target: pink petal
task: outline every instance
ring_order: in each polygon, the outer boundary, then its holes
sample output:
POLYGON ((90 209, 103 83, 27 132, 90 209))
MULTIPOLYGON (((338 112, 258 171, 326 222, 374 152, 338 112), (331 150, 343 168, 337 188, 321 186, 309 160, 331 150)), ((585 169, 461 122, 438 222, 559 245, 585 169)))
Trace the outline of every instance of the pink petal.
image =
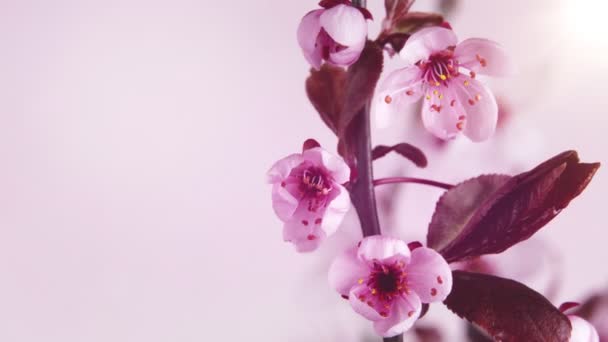
POLYGON ((357 258, 356 253, 357 248, 353 247, 342 254, 335 258, 330 267, 328 274, 329 285, 342 295, 348 296, 352 287, 358 284, 358 280, 367 276, 369 272, 368 268, 357 258))
POLYGON ((309 212, 306 203, 301 203, 291 219, 284 224, 283 233, 283 237, 285 241, 293 243, 298 252, 309 252, 318 248, 322 241, 326 238, 326 234, 321 228, 320 224, 315 224, 315 220, 318 218, 319 213, 313 213, 309 212))
POLYGON ((462 105, 466 116, 466 121, 464 127, 464 134, 472 140, 476 142, 483 141, 492 136, 496 128, 498 116, 498 107, 494 96, 487 86, 480 82, 467 76, 461 75, 452 81, 450 86, 454 88, 455 95, 462 105))
POLYGON ((430 27, 418 31, 411 36, 406 42, 399 55, 409 64, 414 64, 419 61, 428 59, 433 54, 444 50, 451 46, 456 46, 457 42, 457 38, 452 30, 440 27, 430 27))
POLYGON ((393 305, 390 315, 384 319, 375 321, 374 324, 375 331, 380 335, 384 337, 392 337, 400 334, 411 328, 420 315, 421 311, 421 302, 418 296, 414 293, 410 293, 410 294, 396 299, 393 305))
POLYGON ((342 45, 346 46, 359 45, 361 42, 365 42, 367 34, 367 24, 365 19, 359 10, 351 6, 341 4, 324 11, 320 17, 320 22, 321 26, 333 40, 342 45))
POLYGON ((351 206, 351 200, 348 191, 343 187, 339 185, 335 185, 331 193, 330 201, 321 218, 316 217, 313 223, 321 225, 321 228, 325 233, 328 236, 332 235, 337 230, 351 206))
POLYGON ((462 41, 455 49, 454 56, 460 66, 476 72, 480 74, 484 74, 494 76, 502 76, 507 75, 512 72, 512 66, 505 50, 497 43, 490 40, 478 38, 473 38, 462 41))
POLYGON ((463 107, 451 88, 443 86, 434 87, 428 86, 423 100, 422 109, 422 120, 426 129, 438 138, 446 140, 454 138, 464 127, 464 112, 463 107))
POLYGON ((303 159, 311 162, 316 165, 323 165, 329 172, 335 182, 339 184, 346 183, 350 178, 350 169, 343 159, 330 153, 321 147, 317 147, 306 150, 302 154, 303 159))
POLYGON ((567 315, 570 320, 572 327, 570 342, 600 342, 599 336, 597 331, 590 323, 583 319, 577 316, 571 315, 567 315))
POLYGON ((268 183, 274 184, 279 183, 286 179, 289 175, 293 168, 294 168, 301 164, 304 160, 301 154, 292 154, 276 162, 267 173, 267 178, 268 183))
POLYGON ((339 51, 330 53, 328 62, 334 65, 339 66, 346 67, 351 65, 357 61, 365 45, 365 40, 362 40, 360 44, 353 45, 339 51))
POLYGON ((319 69, 322 61, 322 55, 320 51, 317 47, 317 39, 321 29, 320 17, 324 11, 323 9, 319 9, 310 12, 304 16, 297 30, 297 39, 305 57, 314 68, 319 69))
POLYGON ((452 287, 452 273, 448 264, 442 256, 432 249, 425 247, 421 247, 414 250, 411 255, 411 260, 407 267, 406 271, 408 275, 408 287, 418 295, 423 303, 428 303, 442 301, 449 295, 452 287))
POLYGON ((279 183, 273 185, 272 194, 272 203, 273 209, 278 217, 283 221, 287 221, 291 219, 298 206, 299 201, 295 198, 292 195, 288 190, 279 183))
POLYGON ((373 296, 370 290, 364 282, 363 284, 354 286, 350 291, 348 295, 349 297, 349 301, 353 310, 367 319, 373 321, 377 321, 383 319, 383 318, 379 312, 385 308, 380 307, 378 302, 373 302, 373 296))
POLYGON ((410 255, 410 251, 406 243, 400 239, 377 235, 364 238, 361 242, 357 254, 359 259, 364 261, 383 260, 398 255, 402 255, 408 259, 410 255))
POLYGON ((420 68, 415 66, 408 67, 393 71, 380 85, 377 92, 377 96, 375 108, 375 114, 378 119, 383 121, 391 115, 405 106, 416 102, 422 95, 422 74, 420 68))

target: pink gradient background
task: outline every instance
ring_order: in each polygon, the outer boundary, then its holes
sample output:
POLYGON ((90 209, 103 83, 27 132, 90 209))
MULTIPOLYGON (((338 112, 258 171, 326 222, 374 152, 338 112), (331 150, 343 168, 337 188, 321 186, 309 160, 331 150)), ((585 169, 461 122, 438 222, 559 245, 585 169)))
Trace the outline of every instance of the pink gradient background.
MULTIPOLYGON (((371 335, 371 325, 353 313, 326 284, 324 273, 332 256, 359 235, 354 213, 350 214, 345 228, 316 254, 299 255, 281 240, 281 225, 272 212, 264 174, 273 161, 297 149, 305 138, 313 136, 329 147, 335 140, 318 119, 302 90, 308 67, 294 39, 300 17, 315 6, 315 1, 106 0, 102 1, 0 0, 0 280, 0 341, 22 342, 29 341, 341 341, 371 335)), ((453 182, 481 172, 523 170, 564 149, 577 148, 585 161, 605 161, 607 124, 605 86, 608 70, 603 58, 608 50, 605 41, 592 39, 566 10, 577 1, 500 1, 469 0, 459 6, 451 21, 460 37, 481 36, 497 40, 510 50, 520 71, 510 79, 492 82, 498 93, 508 96, 517 115, 509 141, 473 145, 462 139, 454 142, 444 158, 430 152, 430 168, 411 172, 453 182)), ((579 299, 592 290, 608 284, 608 268, 601 266, 608 256, 605 216, 607 181, 602 168, 589 189, 539 235, 563 252, 563 286, 556 302, 579 299)), ((403 213, 394 234, 422 238, 439 191, 418 187, 405 193, 398 206, 403 213)), ((376 142, 391 142, 407 130, 376 130, 376 142)), ((377 32, 382 6, 380 0, 368 0, 377 19, 370 31, 377 32)), ((380 162, 378 175, 389 176, 397 159, 380 162)), ((450 316, 439 306, 433 308, 429 320, 450 316)), ((420 1, 417 9, 432 9, 437 1, 420 1)), ((394 122, 405 126, 405 115, 394 122)))

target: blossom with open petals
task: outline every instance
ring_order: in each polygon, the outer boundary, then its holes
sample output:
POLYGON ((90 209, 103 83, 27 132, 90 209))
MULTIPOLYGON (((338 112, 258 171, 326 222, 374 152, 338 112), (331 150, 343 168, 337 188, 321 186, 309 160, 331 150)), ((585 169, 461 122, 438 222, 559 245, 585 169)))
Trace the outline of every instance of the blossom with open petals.
POLYGON ((320 147, 306 148, 302 153, 293 154, 280 160, 274 164, 268 173, 268 182, 272 184, 272 198, 273 208, 278 217, 284 222, 283 236, 285 241, 293 242, 298 252, 308 252, 316 249, 324 238, 334 233, 343 219, 350 207, 350 199, 348 191, 341 185, 349 180, 350 174, 350 169, 341 158, 333 155, 320 147))
POLYGON ((330 268, 329 275, 330 285, 349 301, 355 311, 373 322, 376 332, 385 337, 395 336, 409 329, 420 316, 423 303, 443 301, 452 289, 452 274, 449 266, 442 256, 430 248, 418 247, 411 252, 406 243, 398 239, 382 236, 372 236, 363 239, 357 247, 350 249, 335 259, 330 268))
POLYGON ((482 141, 487 139, 494 133, 497 123, 498 107, 494 96, 488 87, 476 79, 476 74, 499 76, 508 73, 510 68, 505 52, 497 43, 489 40, 476 38, 468 39, 458 43, 456 35, 452 30, 441 27, 429 27, 414 33, 405 44, 399 55, 410 65, 393 72, 385 79, 379 88, 376 110, 377 114, 382 116, 404 105, 413 103, 423 96, 422 117, 425 128, 440 139, 451 139, 461 131, 473 141, 482 141))
POLYGON ((333 65, 340 66, 348 66, 354 63, 359 57, 365 45, 367 34, 367 23, 364 15, 365 11, 350 5, 348 1, 325 1, 330 5, 323 9, 313 10, 304 16, 298 28, 297 35, 298 41, 306 59, 314 68, 319 69, 323 60, 333 65))

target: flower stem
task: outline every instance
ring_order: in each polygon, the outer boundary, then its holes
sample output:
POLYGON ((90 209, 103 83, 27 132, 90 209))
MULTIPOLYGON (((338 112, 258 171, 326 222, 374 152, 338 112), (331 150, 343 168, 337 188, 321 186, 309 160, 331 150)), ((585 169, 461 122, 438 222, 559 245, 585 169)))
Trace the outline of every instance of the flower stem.
POLYGON ((403 334, 395 336, 394 337, 386 338, 383 339, 384 342, 402 342, 403 340, 403 334))
MULTIPOLYGON (((351 192, 351 198, 359 217, 361 225, 363 236, 380 235, 381 233, 376 204, 373 176, 371 140, 370 115, 370 105, 368 102, 356 116, 351 124, 352 125, 355 139, 354 148, 354 152, 357 163, 357 178, 353 185, 351 192)), ((384 338, 383 342, 401 342, 403 337, 402 334, 391 338, 384 338)), ((365 8, 366 4, 366 0, 352 0, 353 5, 358 7, 365 8)))
POLYGON ((371 147, 370 118, 369 104, 366 104, 352 121, 353 143, 354 154, 356 159, 357 178, 354 182, 351 189, 351 199, 357 211, 364 237, 374 235, 380 235, 380 228, 377 211, 373 179, 371 147))
POLYGON ((373 181, 374 186, 377 186, 387 184, 410 183, 414 183, 427 185, 436 187, 448 190, 454 187, 454 185, 426 179, 407 177, 392 177, 386 178, 377 179, 373 181))

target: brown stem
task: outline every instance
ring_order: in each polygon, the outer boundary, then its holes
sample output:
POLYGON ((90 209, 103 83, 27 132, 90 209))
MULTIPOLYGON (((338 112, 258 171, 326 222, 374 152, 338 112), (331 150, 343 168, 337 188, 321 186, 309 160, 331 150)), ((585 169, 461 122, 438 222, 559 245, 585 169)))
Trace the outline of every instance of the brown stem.
MULTIPOLYGON (((352 202, 356 209, 361 223, 362 231, 364 236, 378 235, 381 234, 377 211, 373 180, 373 173, 371 147, 370 110, 369 101, 352 121, 354 136, 356 140, 354 144, 354 152, 357 164, 357 178, 352 188, 351 195, 352 202)), ((402 334, 395 337, 382 339, 385 342, 402 342, 402 334)), ((366 4, 366 0, 352 0, 353 5, 358 7, 365 8, 366 4)))
POLYGON ((403 342, 403 334, 395 336, 394 337, 386 338, 383 339, 384 342, 403 342))
POLYGON ((351 199, 357 211, 364 237, 381 234, 377 211, 373 179, 372 159, 371 150, 370 117, 369 103, 361 109, 352 121, 353 145, 356 162, 357 177, 352 186, 351 191, 351 199))

